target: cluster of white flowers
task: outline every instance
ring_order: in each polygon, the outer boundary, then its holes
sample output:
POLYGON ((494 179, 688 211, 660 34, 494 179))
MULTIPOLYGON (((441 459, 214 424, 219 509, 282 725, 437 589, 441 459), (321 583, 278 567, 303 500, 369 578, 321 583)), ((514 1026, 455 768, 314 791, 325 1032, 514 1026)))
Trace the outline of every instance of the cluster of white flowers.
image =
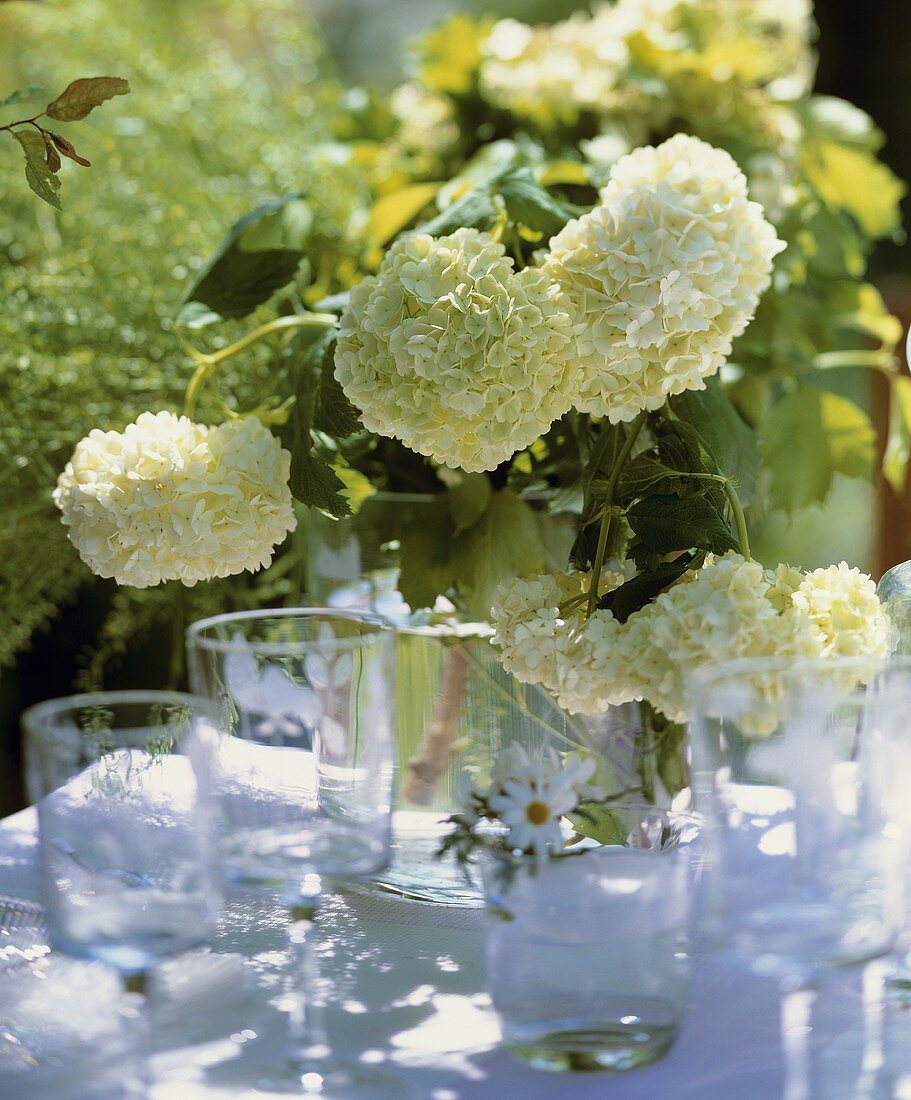
POLYGON ((813 70, 810 46, 815 30, 812 14, 812 0, 617 0, 617 4, 600 8, 595 17, 605 30, 627 44, 636 61, 667 76, 694 72, 720 83, 734 78, 748 83, 767 84, 777 82, 772 90, 779 95, 797 96, 808 90, 813 70))
POLYGON ((530 757, 519 743, 514 742, 498 754, 491 775, 491 785, 486 797, 487 804, 509 831, 508 840, 511 848, 543 857, 551 850, 562 848, 564 841, 561 818, 576 808, 581 799, 596 796, 599 792, 588 784, 597 766, 593 757, 568 756, 563 762, 552 747, 530 757))
POLYGON ((390 106, 399 124, 394 143, 398 148, 406 153, 416 152, 425 155, 442 156, 455 145, 459 138, 459 129, 450 100, 415 83, 410 82, 397 86, 390 98, 390 106))
POLYGON ((288 481, 291 456, 256 418, 241 418, 210 429, 168 412, 145 412, 122 432, 94 430, 79 443, 59 479, 54 498, 79 554, 98 576, 114 578, 119 584, 146 587, 177 578, 187 585, 269 565, 275 548, 296 525, 288 481))
POLYGON ((341 318, 335 361, 335 375, 368 429, 394 438, 443 465, 472 472, 490 470, 533 442, 572 406, 570 320, 558 288, 541 270, 529 267, 517 273, 504 248, 488 234, 465 228, 438 239, 420 233, 397 241, 387 253, 377 276, 366 278, 352 290, 350 301, 341 318))
MULTIPOLYGON (((689 687, 693 672, 723 655, 727 658, 782 656, 887 656, 890 644, 890 626, 869 577, 844 563, 805 574, 781 566, 775 575, 734 552, 708 560, 701 570, 691 572, 621 624, 607 610, 598 610, 586 621, 582 603, 568 603, 573 593, 587 589, 586 574, 511 580, 502 585, 491 613, 504 664, 520 681, 544 685, 570 712, 597 713, 619 703, 645 699, 672 720, 685 721, 689 716, 689 687)), ((615 588, 618 579, 610 577, 603 590, 615 588)))
POLYGON ((643 147, 617 161, 597 208, 569 223, 552 241, 542 269, 565 290, 573 317, 575 409, 617 422, 633 420, 640 411, 659 409, 671 395, 704 387, 704 378, 715 374, 730 353, 733 339, 745 330, 770 279, 773 258, 784 246, 763 216, 760 205, 748 200, 746 178, 728 153, 681 133, 658 147, 643 147))
POLYGON ((619 95, 618 80, 628 61, 628 51, 623 39, 614 34, 601 33, 601 27, 591 17, 579 13, 552 26, 530 26, 512 19, 499 20, 483 44, 483 57, 479 72, 480 90, 488 101, 546 129, 561 125, 574 125, 582 111, 605 113, 615 105, 619 95))

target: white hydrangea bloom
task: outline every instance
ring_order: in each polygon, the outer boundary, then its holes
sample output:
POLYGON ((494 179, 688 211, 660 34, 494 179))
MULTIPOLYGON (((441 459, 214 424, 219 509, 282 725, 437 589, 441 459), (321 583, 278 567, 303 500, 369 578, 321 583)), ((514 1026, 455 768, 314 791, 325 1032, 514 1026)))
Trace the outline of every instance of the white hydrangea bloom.
POLYGON ((269 565, 275 548, 296 525, 288 483, 290 457, 270 431, 254 418, 241 418, 210 429, 169 412, 143 413, 122 432, 94 430, 79 443, 59 479, 53 496, 80 556, 98 576, 114 578, 118 583, 142 588, 175 578, 190 586, 201 580, 227 576, 269 565))
POLYGON ((812 623, 823 656, 851 657, 866 656, 880 658, 888 656, 891 648, 891 624, 879 600, 873 580, 856 568, 851 568, 844 562, 807 573, 793 593, 793 606, 812 623))
POLYGON ((394 143, 407 152, 413 151, 440 156, 445 155, 459 139, 459 128, 453 112, 451 101, 446 97, 431 91, 416 83, 409 82, 398 86, 390 96, 390 106, 399 124, 394 143))
POLYGON ((516 273, 503 245, 477 230, 463 228, 442 239, 418 234, 394 242, 376 276, 366 278, 354 288, 340 322, 335 374, 348 397, 357 407, 368 430, 394 437, 444 466, 475 472, 492 469, 535 440, 571 407, 571 323, 558 288, 541 270, 530 268, 516 273))
MULTIPOLYGON (((544 685, 562 706, 573 713, 594 713, 636 697, 634 683, 630 678, 631 663, 621 653, 622 625, 607 611, 597 609, 589 619, 585 619, 586 599, 591 581, 591 573, 573 573, 509 579, 500 586, 491 616, 495 632, 493 642, 500 647, 501 662, 520 682, 544 685)), ((625 579, 622 573, 604 570, 598 590, 603 594, 619 586, 625 579)))
POLYGON ((733 340, 745 330, 770 279, 773 256, 785 247, 763 216, 761 206, 748 200, 746 179, 728 153, 680 133, 659 146, 641 148, 617 161, 598 207, 570 223, 553 239, 542 269, 563 288, 570 303, 576 355, 574 408, 616 422, 633 420, 640 411, 659 409, 671 395, 704 387, 704 378, 714 375, 730 353, 733 340))
POLYGON ((771 91, 779 97, 795 98, 809 91, 815 66, 810 47, 815 31, 811 0, 617 0, 616 4, 601 8, 595 15, 628 45, 636 61, 669 76, 694 73, 717 83, 735 79, 745 83, 771 85, 771 91))
POLYGON ((579 13, 551 26, 529 26, 511 18, 498 21, 483 45, 484 56, 479 73, 481 92, 489 102, 546 128, 574 124, 582 111, 606 113, 617 103, 619 78, 628 60, 628 50, 622 38, 605 30, 589 16, 579 13))
POLYGON ((711 559, 697 572, 691 572, 627 620, 627 642, 636 662, 642 696, 670 719, 683 722, 689 719, 689 693, 692 674, 704 665, 723 659, 776 656, 819 656, 819 645, 807 619, 792 607, 780 610, 769 597, 772 581, 761 565, 733 552, 711 559))

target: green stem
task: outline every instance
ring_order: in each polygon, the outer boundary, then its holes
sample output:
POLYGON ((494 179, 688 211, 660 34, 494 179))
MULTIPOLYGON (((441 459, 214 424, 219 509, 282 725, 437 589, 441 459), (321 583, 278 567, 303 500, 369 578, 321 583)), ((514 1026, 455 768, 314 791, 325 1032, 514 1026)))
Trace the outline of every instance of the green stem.
POLYGON ((746 521, 744 511, 738 496, 730 480, 724 479, 724 491, 734 517, 741 554, 748 560, 752 559, 751 554, 746 521))
POLYGON ((184 404, 184 415, 192 420, 195 413, 196 404, 200 390, 205 381, 215 367, 207 358, 199 362, 186 390, 184 404))
POLYGON ((278 331, 295 329, 304 330, 323 331, 338 323, 335 314, 321 313, 304 313, 280 317, 262 325, 231 345, 212 353, 203 353, 192 347, 175 326, 175 335, 184 350, 196 361, 197 365, 185 392, 184 415, 192 419, 201 387, 218 364, 229 359, 266 336, 278 331))
POLYGON ((604 515, 602 519, 593 567, 592 579, 588 598, 587 617, 591 616, 597 605, 601 572, 603 567, 613 517, 612 512, 614 496, 620 475, 630 455, 636 440, 649 415, 643 410, 633 422, 618 456, 611 471, 607 484, 604 501, 604 515))

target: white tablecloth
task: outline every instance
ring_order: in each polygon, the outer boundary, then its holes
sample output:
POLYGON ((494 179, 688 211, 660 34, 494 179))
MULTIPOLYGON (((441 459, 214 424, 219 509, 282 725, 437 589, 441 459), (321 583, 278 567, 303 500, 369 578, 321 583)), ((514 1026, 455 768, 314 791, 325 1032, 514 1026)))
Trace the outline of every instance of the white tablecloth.
MULTIPOLYGON (((429 1100, 596 1100, 778 1100, 781 1096, 776 991, 770 983, 697 958, 691 1009, 677 1045, 664 1060, 652 1066, 621 1074, 554 1075, 530 1070, 496 1049, 497 1025, 486 995, 482 961, 484 915, 478 911, 453 909, 371 895, 342 897, 330 905, 322 934, 323 971, 334 992, 328 1023, 338 1053, 384 1067, 410 1086, 412 1096, 429 1100)), ((231 1039, 219 1033, 219 1003, 206 1008, 203 999, 194 1002, 194 1013, 210 1016, 215 1043, 160 1056, 157 1066, 171 1077, 155 1091, 160 1100, 191 1100, 248 1094, 243 1082, 255 1079, 256 1067, 275 1052, 281 1016, 267 1003, 277 992, 282 962, 282 923, 279 909, 261 901, 251 917, 250 901, 233 902, 218 950, 245 954, 250 985, 248 999, 223 1030, 233 1029, 231 1039)), ((832 977, 820 996, 816 1020, 826 1097, 911 1100, 911 1012, 891 1011, 893 1086, 871 1093, 862 1086, 863 1029, 857 976, 832 977)), ((36 898, 34 815, 27 810, 0 824, 0 894, 36 898)), ((98 1073, 79 1071, 63 1092, 50 1090, 40 1073, 24 1073, 17 1100, 41 1096, 87 1100, 113 1095, 103 1071, 106 1051, 97 1051, 98 1073)))

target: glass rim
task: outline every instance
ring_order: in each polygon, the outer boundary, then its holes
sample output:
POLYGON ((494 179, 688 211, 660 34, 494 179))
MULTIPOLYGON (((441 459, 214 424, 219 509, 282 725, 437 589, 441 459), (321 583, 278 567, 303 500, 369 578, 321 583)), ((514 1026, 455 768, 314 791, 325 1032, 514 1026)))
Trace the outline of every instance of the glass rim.
POLYGON ((213 700, 195 693, 157 689, 126 689, 113 691, 79 693, 50 699, 31 705, 22 712, 20 719, 22 727, 32 736, 48 736, 53 733, 42 723, 46 718, 78 709, 103 705, 116 706, 158 705, 162 704, 191 705, 194 709, 217 721, 217 710, 213 700))
MULTIPOLYGON (((191 623, 185 634, 188 647, 226 655, 241 648, 236 640, 209 636, 205 632, 217 625, 283 618, 339 620, 373 626, 373 630, 354 637, 334 639, 338 650, 358 650, 381 642, 387 638, 394 637, 397 629, 392 621, 376 613, 320 606, 308 607, 299 606, 290 608, 253 609, 210 616, 191 623)), ((305 640, 265 641, 243 641, 244 649, 267 656, 292 656, 303 651, 323 652, 327 646, 325 641, 314 638, 305 640)))
POLYGON ((755 658, 751 657, 733 658, 712 663, 697 670, 692 674, 690 695, 695 697, 697 689, 707 688, 716 683, 738 676, 769 673, 794 673, 803 670, 840 672, 855 669, 873 670, 878 673, 892 669, 903 669, 911 672, 911 655, 894 654, 884 657, 865 656, 813 657, 778 656, 755 658))

